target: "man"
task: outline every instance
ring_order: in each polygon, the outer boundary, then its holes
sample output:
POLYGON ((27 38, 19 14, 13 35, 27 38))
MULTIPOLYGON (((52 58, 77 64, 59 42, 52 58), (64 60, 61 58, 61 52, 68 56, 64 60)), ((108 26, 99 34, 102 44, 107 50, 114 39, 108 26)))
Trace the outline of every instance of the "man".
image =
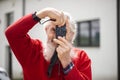
POLYGON ((23 68, 24 80, 92 80, 91 73, 91 61, 88 57, 86 53, 82 50, 72 47, 72 40, 74 36, 74 25, 71 21, 69 17, 70 16, 65 15, 64 13, 52 8, 46 8, 36 13, 27 15, 23 17, 19 20, 8 27, 5 32, 6 36, 11 47, 15 55, 23 68), (37 23, 42 19, 46 17, 48 17, 52 20, 55 20, 53 21, 49 21, 44 24, 46 32, 47 38, 47 43, 45 47, 43 47, 42 42, 37 39, 33 39, 27 34, 30 29, 37 23), (64 25, 65 23, 67 32, 65 37, 61 37, 59 36, 57 40, 55 37, 55 29, 57 24, 60 27, 64 25), (47 71, 48 73, 48 68, 50 64, 50 62, 55 50, 57 51, 58 60, 54 66, 50 77, 48 76, 47 71))

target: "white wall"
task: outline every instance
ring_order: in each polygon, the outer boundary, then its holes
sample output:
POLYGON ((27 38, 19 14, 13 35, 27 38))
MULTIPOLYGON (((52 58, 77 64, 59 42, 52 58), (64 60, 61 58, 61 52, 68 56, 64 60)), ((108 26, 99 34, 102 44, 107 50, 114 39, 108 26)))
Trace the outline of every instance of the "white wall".
MULTIPOLYGON (((0 2, 0 21, 1 19, 0 27, 0 67, 5 67, 3 68, 7 69, 7 62, 6 64, 7 60, 8 59, 6 59, 8 55, 7 49, 6 48, 8 45, 7 41, 4 34, 4 31, 7 26, 6 25, 6 21, 7 23, 6 18, 6 14, 13 11, 14 13, 14 21, 22 16, 22 2, 21 1, 17 1, 17 2, 14 0, 10 0, 12 1, 8 0, 3 1, 5 0, 1 1, 0 2)), ((13 60, 13 74, 14 72, 13 76, 18 77, 22 76, 20 74, 22 71, 20 64, 18 63, 14 55, 12 56, 13 60)))
MULTIPOLYGON (((116 0, 27 0, 26 5, 26 14, 39 10, 46 7, 52 7, 56 8, 60 10, 69 12, 74 18, 77 21, 87 20, 99 18, 100 20, 100 47, 80 47, 83 49, 87 52, 90 57, 92 61, 93 80, 117 80, 117 36, 116 11, 116 0)), ((0 12, 0 19, 3 19, 3 21, 1 22, 5 22, 4 21, 3 17, 4 13, 8 12, 11 10, 15 10, 15 20, 19 18, 20 17, 22 13, 21 11, 22 11, 20 7, 21 7, 21 1, 18 1, 16 0, 15 8, 10 8, 10 5, 5 8, 7 9, 3 10, 3 3, 0 3, 0 10, 2 10, 2 12, 0 12)), ((34 38, 40 38, 44 43, 45 41, 45 32, 43 32, 43 30, 44 28, 38 24, 30 31, 30 35, 34 38)), ((5 56, 3 53, 5 53, 5 49, 0 44, 0 51, 2 52, 2 58, 0 55, 0 66, 4 66, 5 65, 4 60, 5 56)), ((2 30, 1 32, 0 30, 0 43, 3 43, 3 46, 5 46, 6 42, 4 42, 5 39, 3 35, 3 28, 4 27, 0 27, 2 30), (3 40, 1 40, 1 37, 3 37, 3 40)), ((5 28, 4 23, 0 24, 0 26, 4 26, 5 28)), ((17 66, 14 68, 18 69, 17 66)), ((4 4, 7 5, 8 5, 8 3, 4 4)))

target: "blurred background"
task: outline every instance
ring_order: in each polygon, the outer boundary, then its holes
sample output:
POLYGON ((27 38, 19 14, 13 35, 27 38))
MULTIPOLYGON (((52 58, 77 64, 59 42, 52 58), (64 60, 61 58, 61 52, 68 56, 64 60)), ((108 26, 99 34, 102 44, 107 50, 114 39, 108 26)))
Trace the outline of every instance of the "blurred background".
MULTIPOLYGON (((12 80, 23 80, 23 78, 22 69, 20 65, 13 54, 6 39, 4 34, 4 30, 11 24, 23 16, 27 14, 35 12, 47 7, 52 7, 62 11, 65 11, 71 14, 77 25, 77 35, 74 42, 74 46, 85 50, 91 59, 92 61, 92 70, 93 80, 118 80, 118 78, 120 74, 118 76, 118 60, 120 61, 118 58, 118 43, 117 38, 118 40, 117 34, 120 30, 117 30, 117 0, 0 0, 0 67, 4 68, 8 72, 9 76, 12 80)), ((36 25, 32 30, 28 31, 32 38, 36 38, 41 39, 44 43, 46 38, 45 35, 44 29, 40 24, 36 24, 36 25)))

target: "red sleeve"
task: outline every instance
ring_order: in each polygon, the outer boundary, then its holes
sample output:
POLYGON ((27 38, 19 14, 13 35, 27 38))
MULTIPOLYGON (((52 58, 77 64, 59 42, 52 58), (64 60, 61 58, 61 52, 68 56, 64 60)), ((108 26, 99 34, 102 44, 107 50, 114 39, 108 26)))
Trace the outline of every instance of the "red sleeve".
POLYGON ((28 14, 30 15, 27 15, 23 17, 11 25, 6 29, 5 34, 12 50, 13 50, 13 52, 21 64, 23 66, 28 64, 34 61, 32 58, 33 61, 31 61, 31 58, 35 57, 41 54, 37 54, 37 52, 35 51, 42 50, 41 42, 39 40, 35 40, 31 39, 29 35, 27 34, 30 29, 37 23, 34 19, 33 21, 32 14, 28 14))
POLYGON ((91 67, 91 61, 87 55, 84 51, 80 52, 82 51, 79 51, 79 55, 78 56, 75 60, 73 69, 65 76, 65 80, 92 80, 92 76, 91 67))

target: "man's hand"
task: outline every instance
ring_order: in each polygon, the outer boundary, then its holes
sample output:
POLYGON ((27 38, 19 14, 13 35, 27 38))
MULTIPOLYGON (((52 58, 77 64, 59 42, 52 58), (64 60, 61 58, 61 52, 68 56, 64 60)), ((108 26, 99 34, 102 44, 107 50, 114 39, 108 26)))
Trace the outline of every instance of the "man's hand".
POLYGON ((42 18, 49 17, 50 19, 54 19, 55 20, 54 23, 55 25, 62 26, 65 24, 65 17, 63 13, 53 8, 46 8, 36 13, 36 17, 37 16, 42 19, 42 18))
POLYGON ((65 68, 69 65, 67 64, 70 64, 71 60, 70 53, 72 47, 70 43, 64 38, 62 37, 58 37, 58 39, 54 39, 53 41, 58 44, 58 47, 56 49, 58 54, 57 54, 60 61, 63 67, 64 68, 65 68))

